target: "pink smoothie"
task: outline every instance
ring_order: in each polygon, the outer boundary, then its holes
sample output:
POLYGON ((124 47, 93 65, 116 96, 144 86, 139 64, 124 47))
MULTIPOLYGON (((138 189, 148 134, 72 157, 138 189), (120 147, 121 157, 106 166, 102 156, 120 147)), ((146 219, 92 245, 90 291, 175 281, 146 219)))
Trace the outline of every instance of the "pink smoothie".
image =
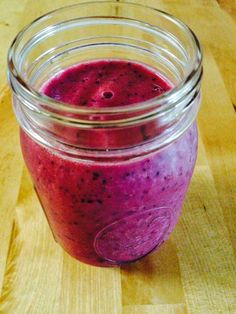
MULTIPOLYGON (((113 266, 139 259, 161 245, 169 236, 177 222, 185 195, 191 178, 196 159, 197 145, 197 134, 196 125, 194 125, 180 138, 162 150, 137 158, 131 158, 127 160, 104 162, 98 161, 88 162, 64 157, 37 143, 23 131, 21 131, 21 141, 24 158, 33 179, 34 185, 47 217, 55 238, 69 254, 86 263, 102 266, 113 266)), ((126 61, 112 60, 100 60, 77 65, 64 71, 54 78, 43 87, 43 91, 46 95, 69 104, 91 107, 105 107, 124 106, 149 99, 168 91, 172 86, 157 73, 141 64, 126 61)), ((145 131, 142 127, 135 132, 137 138, 147 139, 145 131)), ((105 146, 110 133, 103 137, 94 137, 94 142, 106 141, 105 146)), ((112 144, 120 143, 124 138, 117 136, 112 138, 112 144)))

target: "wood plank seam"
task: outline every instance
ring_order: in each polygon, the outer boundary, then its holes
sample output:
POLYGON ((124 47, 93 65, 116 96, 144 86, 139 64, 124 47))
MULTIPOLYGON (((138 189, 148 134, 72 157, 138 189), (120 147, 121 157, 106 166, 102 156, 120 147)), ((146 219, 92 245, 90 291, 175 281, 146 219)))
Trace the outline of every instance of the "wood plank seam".
POLYGON ((19 255, 20 247, 19 245, 16 245, 16 240, 19 233, 19 228, 17 223, 15 219, 13 222, 11 236, 7 257, 5 270, 3 284, 2 290, 0 298, 0 314, 1 312, 1 306, 6 299, 11 299, 10 294, 11 294, 11 290, 13 286, 14 279, 15 273, 15 267, 17 260, 17 256, 19 255))

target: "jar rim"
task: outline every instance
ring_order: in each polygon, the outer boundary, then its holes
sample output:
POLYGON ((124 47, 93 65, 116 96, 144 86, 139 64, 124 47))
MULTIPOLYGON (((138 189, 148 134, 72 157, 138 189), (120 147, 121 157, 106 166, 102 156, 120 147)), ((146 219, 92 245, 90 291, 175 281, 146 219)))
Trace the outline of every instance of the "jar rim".
MULTIPOLYGON (((25 95, 28 96, 37 103, 42 103, 51 109, 55 109, 77 114, 110 114, 119 112, 122 113, 127 113, 154 108, 158 102, 160 106, 156 109, 156 113, 166 111, 172 108, 176 104, 173 101, 180 91, 197 76, 199 76, 197 82, 201 78, 202 72, 202 49, 199 40, 192 30, 183 22, 174 16, 168 13, 150 6, 129 2, 101 1, 101 4, 113 4, 124 6, 131 5, 154 11, 163 17, 169 20, 187 33, 195 48, 194 60, 191 62, 191 66, 188 72, 180 82, 170 90, 160 95, 144 101, 130 104, 125 106, 107 107, 100 108, 96 107, 86 107, 77 105, 75 106, 49 97, 32 87, 28 85, 26 81, 23 77, 17 65, 14 61, 14 57, 15 51, 22 39, 25 33, 31 29, 35 25, 49 18, 53 15, 63 12, 63 10, 68 10, 87 5, 97 4, 96 0, 87 2, 65 6, 49 12, 34 20, 23 28, 17 35, 10 46, 8 53, 8 67, 9 75, 12 76, 24 91, 25 95)), ((87 16, 91 18, 99 18, 99 16, 87 16)), ((154 29, 155 29, 155 24, 148 24, 154 29)))

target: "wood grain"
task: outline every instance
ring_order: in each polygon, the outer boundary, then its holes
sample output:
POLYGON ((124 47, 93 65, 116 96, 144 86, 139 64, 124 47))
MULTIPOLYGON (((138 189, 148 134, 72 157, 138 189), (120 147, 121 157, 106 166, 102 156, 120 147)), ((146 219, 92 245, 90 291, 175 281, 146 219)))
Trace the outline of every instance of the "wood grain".
POLYGON ((217 198, 217 194, 214 188, 213 179, 208 167, 204 166, 199 166, 196 170, 188 196, 185 202, 184 211, 182 218, 174 233, 174 238, 177 244, 179 261, 180 265, 182 282, 184 287, 187 305, 190 313, 220 313, 232 313, 236 312, 236 303, 235 274, 236 264, 233 250, 228 231, 224 223, 223 211, 217 198))
POLYGON ((236 20, 236 1, 234 0, 217 0, 217 1, 223 10, 225 10, 234 20, 235 22, 236 20))
POLYGON ((124 306, 124 309, 123 314, 185 314, 187 313, 186 308, 184 304, 172 304, 164 305, 160 304, 162 305, 144 305, 124 306))
POLYGON ((6 54, 10 43, 17 32, 33 19, 50 10, 75 2, 62 0, 55 1, 9 0, 1 0, 0 5, 0 36, 1 44, 0 73, 1 77, 0 86, 0 238, 0 313, 7 314, 41 313, 104 314, 236 314, 236 263, 235 259, 236 237, 236 136, 235 122, 236 116, 234 107, 236 103, 236 26, 235 1, 219 0, 139 0, 135 2, 157 7, 179 17, 193 29, 201 41, 204 51, 204 72, 202 106, 198 117, 199 131, 199 154, 194 176, 185 203, 180 221, 170 240, 165 243, 160 250, 140 261, 118 269, 107 269, 91 267, 78 262, 66 254, 55 242, 34 191, 27 171, 23 165, 19 145, 17 124, 11 106, 10 90, 6 87, 6 54))
POLYGON ((9 89, 2 90, 0 105, 0 136, 1 140, 0 161, 0 224, 1 228, 0 245, 0 292, 2 285, 8 252, 11 242, 11 238, 13 227, 14 207, 16 203, 20 184, 22 169, 23 165, 18 140, 18 127, 12 111, 11 100, 9 89))

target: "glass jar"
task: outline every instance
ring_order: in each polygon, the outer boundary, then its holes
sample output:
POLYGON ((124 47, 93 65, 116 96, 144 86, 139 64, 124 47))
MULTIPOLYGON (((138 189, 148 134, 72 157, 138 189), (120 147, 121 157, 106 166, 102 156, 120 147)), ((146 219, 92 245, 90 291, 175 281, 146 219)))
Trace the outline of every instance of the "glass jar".
POLYGON ((9 80, 13 93, 13 101, 15 113, 20 125, 21 144, 24 158, 55 239, 70 255, 86 263, 99 266, 113 266, 137 260, 157 248, 167 239, 177 223, 183 202, 195 165, 197 150, 197 129, 195 121, 200 101, 200 87, 202 75, 202 54, 197 38, 187 26, 173 16, 149 7, 131 3, 108 2, 106 1, 80 4, 59 9, 43 16, 24 28, 18 35, 10 48, 8 58, 9 80), (144 64, 154 69, 173 85, 171 90, 159 96, 146 101, 124 106, 99 108, 70 105, 45 96, 42 92, 42 86, 61 71, 82 62, 97 59, 113 59, 130 60, 144 64))

